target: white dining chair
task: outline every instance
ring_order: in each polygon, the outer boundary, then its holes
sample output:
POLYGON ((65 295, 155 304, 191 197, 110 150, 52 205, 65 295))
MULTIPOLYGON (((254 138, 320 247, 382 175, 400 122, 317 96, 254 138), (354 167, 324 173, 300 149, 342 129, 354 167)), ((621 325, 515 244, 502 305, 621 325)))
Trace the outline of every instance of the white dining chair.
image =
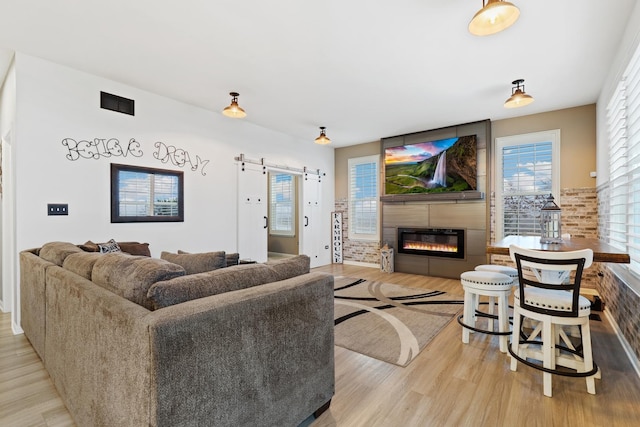
POLYGON ((552 374, 574 377, 585 377, 588 393, 595 394, 595 378, 600 378, 599 368, 593 362, 589 321, 591 302, 579 294, 583 270, 592 264, 593 253, 591 249, 564 252, 531 250, 511 245, 510 256, 516 264, 519 276, 519 287, 514 293, 514 304, 512 337, 509 352, 511 356, 511 370, 516 372, 518 361, 543 372, 544 396, 552 397, 552 374), (578 341, 567 333, 568 327, 578 328, 578 341))

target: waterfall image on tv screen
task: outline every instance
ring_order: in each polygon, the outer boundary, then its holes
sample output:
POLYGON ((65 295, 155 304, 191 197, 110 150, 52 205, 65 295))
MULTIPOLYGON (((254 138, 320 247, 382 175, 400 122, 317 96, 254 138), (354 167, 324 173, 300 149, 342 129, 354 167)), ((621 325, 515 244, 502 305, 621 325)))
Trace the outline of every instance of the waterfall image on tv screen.
POLYGON ((437 193, 477 190, 477 158, 476 135, 422 142, 414 144, 385 148, 385 194, 437 193))

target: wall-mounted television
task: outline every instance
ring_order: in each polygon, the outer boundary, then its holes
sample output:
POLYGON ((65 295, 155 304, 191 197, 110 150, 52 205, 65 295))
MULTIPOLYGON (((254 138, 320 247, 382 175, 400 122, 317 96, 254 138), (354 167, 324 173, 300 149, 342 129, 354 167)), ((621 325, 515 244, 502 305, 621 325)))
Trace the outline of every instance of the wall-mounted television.
POLYGON ((402 194, 439 193, 469 191, 477 191, 477 148, 476 135, 458 137, 421 142, 413 144, 385 148, 384 158, 385 166, 385 195, 402 194))

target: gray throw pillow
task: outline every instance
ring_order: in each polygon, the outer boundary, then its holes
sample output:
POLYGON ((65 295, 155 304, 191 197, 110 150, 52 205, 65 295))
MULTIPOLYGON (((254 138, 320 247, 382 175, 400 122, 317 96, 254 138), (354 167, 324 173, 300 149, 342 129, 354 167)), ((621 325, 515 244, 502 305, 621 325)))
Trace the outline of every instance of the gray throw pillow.
POLYGON ((224 251, 190 254, 183 253, 181 254, 175 254, 164 251, 161 254, 161 259, 177 264, 183 267, 187 274, 195 274, 214 270, 226 267, 226 259, 224 251))

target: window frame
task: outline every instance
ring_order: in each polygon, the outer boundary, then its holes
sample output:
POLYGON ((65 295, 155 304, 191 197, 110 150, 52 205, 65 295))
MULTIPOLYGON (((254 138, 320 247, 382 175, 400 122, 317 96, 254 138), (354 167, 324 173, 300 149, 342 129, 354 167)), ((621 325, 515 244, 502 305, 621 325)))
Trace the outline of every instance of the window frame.
POLYGON ((560 205, 560 168, 561 134, 560 129, 550 130, 495 138, 495 153, 494 157, 495 171, 495 187, 494 191, 495 199, 495 240, 498 241, 504 238, 504 205, 503 200, 504 190, 503 186, 504 182, 503 171, 503 149, 507 147, 538 143, 551 142, 552 145, 551 192, 557 204, 560 205))
POLYGON ((184 222, 184 175, 182 171, 176 171, 129 165, 117 164, 111 163, 111 223, 123 223, 156 222, 184 222), (175 195, 177 199, 177 215, 125 215, 121 214, 121 194, 123 187, 119 174, 127 172, 139 173, 156 176, 157 175, 170 177, 177 180, 177 187, 175 195))
POLYGON ((380 155, 366 156, 348 159, 348 214, 348 236, 349 240, 358 241, 362 241, 379 242, 380 238, 380 155), (370 233, 355 233, 354 223, 356 216, 352 191, 354 178, 352 175, 352 171, 357 165, 371 164, 372 162, 375 166, 375 188, 374 197, 358 199, 363 201, 370 200, 375 201, 375 229, 370 233))

